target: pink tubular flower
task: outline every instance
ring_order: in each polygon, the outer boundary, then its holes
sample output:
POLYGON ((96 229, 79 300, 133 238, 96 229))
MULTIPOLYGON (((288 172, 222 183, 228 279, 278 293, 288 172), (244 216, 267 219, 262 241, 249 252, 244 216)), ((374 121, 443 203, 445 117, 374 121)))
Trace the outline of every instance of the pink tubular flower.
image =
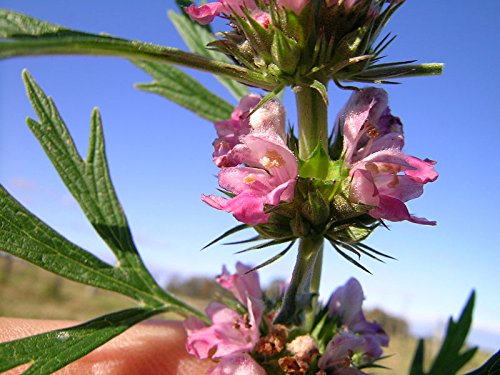
POLYGON ((310 0, 278 0, 277 3, 281 6, 288 9, 292 10, 295 14, 300 14, 304 7, 308 4, 310 0))
POLYGON ((252 18, 264 27, 267 28, 270 22, 270 15, 259 8, 254 0, 219 0, 217 1, 204 4, 200 6, 197 6, 193 4, 185 8, 185 10, 192 20, 201 24, 206 25, 211 23, 215 17, 222 13, 229 15, 234 13, 240 17, 244 16, 243 8, 248 11, 252 18))
POLYGON ((206 312, 212 322, 212 326, 207 326, 200 320, 194 317, 189 317, 184 323, 185 328, 188 336, 186 346, 188 352, 200 359, 215 358, 220 358, 234 353, 251 351, 253 347, 260 338, 259 326, 261 317, 254 317, 252 310, 250 301, 250 306, 248 314, 241 315, 225 305, 218 303, 212 303, 207 307, 206 312))
POLYGON ((238 353, 223 358, 217 365, 211 368, 207 371, 207 375, 266 375, 265 370, 259 365, 255 362, 251 356, 245 353, 238 353))
POLYGON ((285 111, 283 106, 276 100, 272 100, 250 114, 262 99, 260 95, 251 94, 244 97, 232 113, 230 119, 214 123, 218 137, 213 143, 214 147, 213 158, 215 164, 219 167, 231 167, 240 164, 239 156, 241 150, 237 151, 242 146, 241 137, 250 134, 263 134, 273 137, 278 136, 284 140, 285 138, 285 111))
POLYGON ((328 305, 328 314, 331 319, 338 319, 341 323, 341 327, 339 333, 335 335, 328 345, 324 353, 319 362, 319 366, 321 370, 336 369, 335 374, 364 374, 364 373, 349 366, 352 364, 352 357, 356 354, 358 364, 363 364, 370 363, 382 355, 382 347, 388 345, 389 339, 382 327, 375 323, 367 321, 362 310, 362 304, 364 297, 362 288, 359 282, 355 279, 351 278, 342 286, 336 289, 330 298, 328 305))
POLYGON ((223 374, 246 374, 265 375, 264 370, 248 355, 260 338, 259 326, 262 319, 264 305, 258 275, 254 273, 246 274, 251 268, 238 262, 236 274, 230 275, 225 267, 217 280, 223 287, 231 291, 239 302, 246 307, 248 312, 243 315, 220 303, 211 303, 206 310, 207 315, 213 324, 208 326, 198 318, 190 317, 183 323, 187 333, 186 351, 200 359, 216 359, 220 360, 216 366, 211 368, 207 373, 212 375, 223 374))
POLYGON ((244 97, 233 111, 230 119, 214 123, 218 137, 213 143, 214 147, 213 158, 215 164, 219 167, 228 167, 238 165, 239 161, 234 157, 232 151, 235 146, 241 144, 240 137, 249 133, 251 129, 250 124, 249 115, 252 109, 260 102, 261 98, 259 95, 251 94, 244 97))
POLYGON ((237 220, 250 225, 254 225, 267 222, 269 216, 265 211, 265 205, 278 205, 281 201, 288 202, 293 199, 295 185, 298 172, 298 162, 294 155, 287 147, 282 139, 277 134, 261 134, 239 137, 243 147, 233 149, 233 153, 237 152, 237 160, 246 166, 223 168, 219 173, 219 185, 224 189, 235 195, 232 199, 215 196, 202 196, 203 201, 215 208, 232 213, 237 220))
POLYGON ((384 90, 375 88, 367 88, 354 93, 349 100, 338 119, 339 123, 343 127, 345 161, 350 170, 351 185, 350 190, 350 197, 354 202, 374 206, 368 213, 373 217, 396 221, 407 220, 416 223, 435 226, 436 222, 411 215, 406 207, 405 202, 418 197, 423 193, 423 184, 437 180, 438 175, 433 166, 435 162, 428 159, 423 160, 404 154, 402 150, 404 143, 402 125, 399 118, 392 116, 388 106, 387 94, 384 90))
POLYGON ((363 290, 360 283, 354 278, 350 278, 345 285, 336 289, 330 298, 328 305, 328 311, 330 317, 336 316, 340 319, 343 325, 346 330, 355 334, 363 336, 376 345, 370 353, 374 357, 379 356, 382 351, 379 346, 387 346, 389 342, 389 338, 380 325, 367 321, 362 310, 362 305, 364 298, 363 290))
POLYGON ((253 301, 261 301, 263 292, 261 291, 259 276, 257 272, 250 272, 251 268, 239 262, 235 265, 237 271, 234 275, 229 273, 226 267, 223 267, 222 274, 216 278, 217 282, 223 287, 232 293, 240 303, 247 307, 246 303, 249 298, 253 301))
POLYGON ((189 15, 192 20, 202 25, 206 25, 211 23, 215 17, 219 14, 222 7, 222 2, 213 2, 211 3, 207 3, 202 5, 198 7, 193 4, 185 8, 185 12, 189 15))

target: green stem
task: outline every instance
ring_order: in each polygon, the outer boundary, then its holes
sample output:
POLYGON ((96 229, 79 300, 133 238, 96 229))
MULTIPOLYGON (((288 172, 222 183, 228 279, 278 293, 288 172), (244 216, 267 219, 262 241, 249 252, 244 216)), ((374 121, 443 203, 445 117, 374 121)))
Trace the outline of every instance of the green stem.
POLYGON ((259 87, 268 90, 273 90, 277 85, 264 79, 261 75, 239 66, 221 62, 174 48, 140 42, 100 36, 83 36, 78 36, 35 38, 8 41, 0 43, 0 59, 24 56, 60 55, 81 55, 114 56, 132 59, 140 59, 153 62, 174 64, 196 69, 232 79, 245 84, 259 87))
POLYGON ((327 105, 319 92, 315 89, 308 86, 300 86, 296 92, 297 111, 298 115, 299 141, 299 158, 306 161, 312 154, 319 143, 327 153, 328 149, 327 105))
POLYGON ((299 248, 297 259, 290 284, 287 289, 280 311, 275 319, 274 323, 287 325, 304 323, 306 329, 310 329, 314 320, 314 308, 318 293, 321 269, 323 246, 323 237, 308 237, 300 239, 299 248), (305 312, 305 317, 301 316, 300 312, 305 312))

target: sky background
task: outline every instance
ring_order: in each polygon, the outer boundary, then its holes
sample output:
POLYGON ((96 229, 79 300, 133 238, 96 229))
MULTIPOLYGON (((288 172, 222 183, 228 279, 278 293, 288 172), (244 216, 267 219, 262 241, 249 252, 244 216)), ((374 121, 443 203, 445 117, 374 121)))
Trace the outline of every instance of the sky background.
MULTIPOLYGON (((379 229, 366 243, 399 259, 382 264, 366 259, 364 263, 374 274, 369 275, 347 263, 330 248, 326 248, 321 292, 323 299, 352 275, 360 280, 365 291, 367 307, 381 307, 391 313, 407 317, 418 334, 429 334, 442 329, 449 315, 457 316, 472 289, 478 291, 471 342, 492 350, 500 348, 500 231, 498 227, 500 164, 498 151, 500 134, 499 75, 496 70, 500 62, 497 25, 500 21, 500 1, 484 0, 480 6, 471 6, 469 1, 409 0, 394 16, 386 30, 399 35, 388 51, 390 61, 416 59, 420 62, 444 62, 446 66, 443 77, 405 79, 402 85, 386 87, 393 113, 404 121, 407 154, 438 161, 439 180, 426 186, 423 197, 409 203, 411 213, 438 221, 438 226, 430 227, 407 223, 390 223, 390 231, 379 229)), ((34 115, 25 94, 20 76, 22 68, 27 68, 46 93, 53 97, 81 152, 86 151, 91 109, 97 105, 102 112, 111 175, 142 256, 154 275, 163 282, 173 275, 217 275, 224 263, 232 269, 236 260, 255 265, 278 253, 280 247, 235 256, 236 247, 216 246, 200 253, 200 248, 236 223, 231 215, 211 208, 200 201, 200 194, 216 193, 216 169, 211 159, 214 130, 210 123, 160 97, 133 89, 133 84, 152 80, 127 61, 116 58, 75 57, 38 57, 0 61, 0 182, 31 211, 69 239, 112 264, 113 257, 85 219, 79 208, 65 188, 25 124, 25 117, 34 115)), ((130 0, 115 2, 91 0, 77 1, 0 0, 0 6, 79 30, 98 32, 180 48, 186 47, 165 15, 167 10, 175 5, 173 0, 139 2, 130 0)), ((295 260, 295 251, 262 270, 262 281, 289 277, 295 260)), ((331 86, 330 124, 350 94, 331 86)), ((198 79, 234 104, 229 94, 208 74, 191 71, 198 79)), ((289 121, 295 123, 293 96, 287 93, 284 98, 289 121)))

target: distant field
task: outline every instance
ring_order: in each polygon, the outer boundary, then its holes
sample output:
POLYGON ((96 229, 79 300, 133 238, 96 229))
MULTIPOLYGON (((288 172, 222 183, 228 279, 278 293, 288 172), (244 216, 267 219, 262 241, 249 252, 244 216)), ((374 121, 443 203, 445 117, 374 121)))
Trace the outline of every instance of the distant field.
MULTIPOLYGON (((134 301, 117 294, 78 284, 61 278, 24 262, 15 260, 7 260, 5 256, 0 256, 0 316, 46 319, 58 319, 85 320, 118 310, 135 306, 134 301)), ((401 319, 392 318, 381 312, 375 311, 367 314, 379 320, 387 329, 391 337, 391 343, 385 353, 393 356, 379 363, 391 368, 390 370, 377 370, 377 374, 397 375, 408 374, 408 369, 416 346, 417 340, 406 333, 404 328, 405 324, 401 319)), ((464 370, 459 374, 463 374, 478 367, 487 360, 490 354, 484 353, 478 353, 464 370)), ((199 298, 185 297, 189 302, 199 308, 206 306, 208 300, 199 298)), ((440 346, 434 339, 428 339, 426 346, 429 355, 440 346)), ((165 315, 163 318, 176 319, 176 315, 165 315)))

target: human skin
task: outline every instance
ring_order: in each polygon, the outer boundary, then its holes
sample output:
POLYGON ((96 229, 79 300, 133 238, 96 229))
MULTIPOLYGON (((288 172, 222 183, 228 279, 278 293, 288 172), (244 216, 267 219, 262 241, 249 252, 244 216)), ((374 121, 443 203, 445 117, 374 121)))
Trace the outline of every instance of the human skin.
MULTIPOLYGON (((187 375, 204 374, 209 367, 214 365, 208 361, 201 361, 189 355, 185 350, 185 332, 180 321, 168 321, 150 320, 136 325, 86 356, 58 371, 59 375, 80 374, 121 375, 147 375, 151 374, 170 375, 187 375)), ((70 321, 54 321, 7 318, 0 318, 0 343, 32 335, 75 325, 78 322, 70 321)), ((21 374, 28 366, 24 365, 4 373, 10 375, 21 374)))

